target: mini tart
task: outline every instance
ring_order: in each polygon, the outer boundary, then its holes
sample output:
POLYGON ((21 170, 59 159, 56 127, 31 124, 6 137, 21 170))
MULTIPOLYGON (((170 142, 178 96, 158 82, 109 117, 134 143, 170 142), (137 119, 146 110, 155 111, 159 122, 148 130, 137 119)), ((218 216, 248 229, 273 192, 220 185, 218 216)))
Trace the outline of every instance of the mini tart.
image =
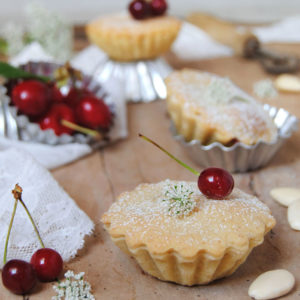
POLYGON ((268 207, 253 196, 247 194, 238 189, 234 189, 231 195, 224 200, 214 200, 208 199, 200 193, 195 182, 183 182, 167 180, 156 184, 141 184, 135 190, 121 194, 118 199, 102 217, 102 222, 116 245, 127 254, 134 257, 144 271, 161 280, 174 282, 184 285, 206 284, 216 279, 230 275, 244 262, 253 248, 263 242, 265 234, 271 230, 275 224, 275 220, 272 216, 268 207), (192 211, 188 214, 179 216, 175 215, 170 215, 167 201, 165 201, 166 190, 179 185, 192 192, 191 199, 196 203, 192 211))
POLYGON ((143 20, 134 20, 129 14, 123 13, 103 16, 87 25, 86 30, 89 40, 93 43, 97 45, 107 53, 110 58, 119 61, 131 61, 156 58, 165 52, 169 50, 178 33, 182 23, 176 18, 169 16, 154 17, 143 20))
POLYGON ((185 70, 173 72, 166 78, 167 94, 167 109, 178 133, 184 137, 186 141, 197 140, 206 145, 217 142, 229 147, 234 142, 238 141, 247 145, 253 145, 261 141, 270 143, 275 141, 278 135, 276 126, 271 118, 268 114, 258 102, 235 85, 228 79, 211 74, 194 70, 186 69, 185 70))

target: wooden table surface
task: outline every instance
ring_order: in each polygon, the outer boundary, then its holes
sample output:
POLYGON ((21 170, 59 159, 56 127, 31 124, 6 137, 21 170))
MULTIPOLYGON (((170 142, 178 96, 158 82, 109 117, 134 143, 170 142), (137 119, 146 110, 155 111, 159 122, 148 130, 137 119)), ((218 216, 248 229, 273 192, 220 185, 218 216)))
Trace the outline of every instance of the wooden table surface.
MULTIPOLYGON (((169 131, 169 122, 164 101, 157 101, 147 104, 128 104, 128 124, 129 134, 128 138, 110 147, 105 148, 75 162, 52 171, 52 175, 96 224, 94 234, 86 239, 85 247, 80 251, 75 259, 65 264, 65 270, 71 269, 77 272, 85 271, 86 279, 91 283, 96 299, 152 300, 163 299, 209 299, 219 300, 234 299, 238 300, 249 299, 247 292, 250 284, 259 274, 270 269, 285 268, 295 275, 297 284, 292 293, 281 299, 300 299, 300 232, 293 231, 288 225, 286 215, 287 210, 272 200, 269 194, 270 189, 280 186, 298 187, 300 183, 300 132, 296 133, 285 144, 273 160, 266 168, 250 173, 234 175, 235 185, 248 193, 256 195, 270 207, 278 223, 272 233, 267 235, 263 244, 255 249, 244 264, 230 278, 222 279, 205 286, 186 287, 160 281, 144 273, 132 258, 127 257, 111 242, 100 221, 101 216, 115 200, 121 192, 133 189, 139 184, 145 182, 157 182, 167 178, 185 180, 195 180, 195 176, 151 145, 137 137, 138 131, 154 139, 192 167, 200 169, 186 154, 184 150, 172 137, 169 131)), ((165 57, 174 68, 191 67, 227 76, 248 92, 252 93, 254 82, 271 76, 265 73, 257 62, 234 57, 199 61, 183 62, 170 53, 165 57)), ((300 117, 300 96, 295 94, 286 95, 282 94, 277 99, 264 101, 273 105, 284 108, 300 117)), ((52 283, 39 285, 29 299, 50 299, 55 294, 52 288, 52 283)), ((286 46, 273 46, 274 49, 294 53, 300 52, 300 45, 290 45, 286 46)), ((0 292, 0 300, 20 299, 1 287, 0 292)))

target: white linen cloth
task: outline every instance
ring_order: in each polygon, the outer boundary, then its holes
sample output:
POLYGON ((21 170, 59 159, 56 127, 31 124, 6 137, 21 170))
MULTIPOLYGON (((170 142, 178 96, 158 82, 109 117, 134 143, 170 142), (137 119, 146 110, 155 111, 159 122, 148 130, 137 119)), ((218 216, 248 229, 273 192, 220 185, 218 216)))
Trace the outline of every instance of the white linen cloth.
POLYGON ((299 29, 300 27, 300 15, 296 15, 283 19, 282 21, 266 26, 257 27, 253 29, 253 33, 256 34, 259 39, 262 43, 300 43, 300 33, 299 29))
MULTIPOLYGON (((12 147, 22 149, 30 153, 44 166, 49 169, 55 168, 71 162, 79 158, 92 152, 92 149, 89 145, 77 143, 62 145, 50 146, 52 145, 24 142, 11 140, 0 136, 0 150, 7 149, 12 147)), ((123 88, 121 84, 116 81, 103 86, 110 94, 114 103, 116 112, 116 117, 114 121, 114 125, 110 133, 111 140, 113 141, 127 137, 126 103, 124 97, 123 88)), ((11 59, 11 63, 16 66, 23 64, 29 61, 46 61, 50 62, 54 59, 46 53, 39 44, 35 42, 27 46, 18 55, 11 59)), ((73 66, 81 70, 88 75, 92 74, 93 68, 96 64, 99 58, 101 59, 104 55, 100 50, 96 51, 94 56, 91 56, 91 52, 85 50, 74 58, 71 62, 73 66)))
MULTIPOLYGON (((174 43, 172 49, 175 54, 180 58, 184 60, 211 59, 210 58, 233 56, 234 52, 230 47, 223 45, 213 39, 203 30, 191 24, 184 22, 178 37, 174 43)), ((282 43, 300 43, 300 31, 297 29, 300 28, 300 15, 292 16, 281 21, 267 26, 254 27, 252 30, 262 44, 275 42, 282 43)))
POLYGON ((187 22, 183 22, 182 27, 177 38, 172 47, 172 51, 182 60, 192 60, 207 59, 211 58, 232 56, 234 54, 232 49, 230 47, 223 45, 212 38, 203 30, 187 22))
MULTIPOLYGON (((0 151, 0 204, 1 208, 0 215, 0 267, 3 267, 3 255, 5 242, 8 226, 14 206, 14 199, 11 191, 17 182, 23 189, 23 199, 31 214, 38 228, 43 241, 46 247, 52 248, 59 252, 65 262, 74 257, 78 250, 84 246, 84 237, 92 232, 94 225, 87 215, 83 212, 63 189, 58 184, 49 172, 42 166, 27 152, 16 149, 10 149, 5 151, 0 151)), ((25 210, 19 202, 13 225, 9 242, 8 255, 8 259, 22 259, 29 261, 34 252, 41 247, 25 210)))

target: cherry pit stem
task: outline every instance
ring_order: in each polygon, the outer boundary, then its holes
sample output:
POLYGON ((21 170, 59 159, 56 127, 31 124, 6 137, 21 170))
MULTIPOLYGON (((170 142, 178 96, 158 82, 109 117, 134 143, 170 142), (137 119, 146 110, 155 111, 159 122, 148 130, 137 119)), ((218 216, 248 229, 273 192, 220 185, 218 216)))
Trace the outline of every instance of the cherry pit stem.
POLYGON ((33 226, 35 232, 38 238, 40 244, 42 248, 45 248, 45 246, 43 242, 39 232, 31 215, 27 207, 22 199, 22 188, 17 185, 21 190, 21 194, 20 192, 18 199, 24 208, 33 226))
MULTIPOLYGON (((25 210, 33 226, 35 232, 37 236, 39 241, 42 248, 45 248, 45 246, 40 235, 38 230, 32 217, 26 205, 22 199, 22 188, 17 184, 16 184, 14 189, 12 192, 14 196, 16 202, 20 202, 25 210)), ((15 209, 13 212, 13 216, 14 218, 15 213, 15 209)), ((9 228, 9 234, 10 232, 11 226, 9 228)), ((11 220, 11 224, 9 225, 12 225, 12 221, 11 220)), ((13 218, 11 219, 13 220, 13 218)))
POLYGON ((61 124, 66 127, 71 129, 88 135, 93 137, 94 138, 101 139, 102 137, 102 136, 98 131, 94 130, 84 127, 83 127, 71 122, 64 119, 62 121, 61 119, 61 124))
POLYGON ((11 218, 9 225, 7 234, 6 239, 4 251, 3 262, 5 265, 7 261, 7 252, 9 239, 13 223, 17 207, 18 202, 18 198, 17 194, 21 193, 20 192, 20 190, 18 186, 16 185, 14 189, 13 191, 12 189, 12 194, 13 194, 15 199, 14 206, 11 218))
POLYGON ((141 134, 139 134, 139 138, 140 137, 145 140, 151 143, 157 147, 174 160, 181 165, 187 169, 194 174, 198 176, 200 175, 200 173, 192 168, 175 157, 170 153, 155 142, 149 138, 141 134))

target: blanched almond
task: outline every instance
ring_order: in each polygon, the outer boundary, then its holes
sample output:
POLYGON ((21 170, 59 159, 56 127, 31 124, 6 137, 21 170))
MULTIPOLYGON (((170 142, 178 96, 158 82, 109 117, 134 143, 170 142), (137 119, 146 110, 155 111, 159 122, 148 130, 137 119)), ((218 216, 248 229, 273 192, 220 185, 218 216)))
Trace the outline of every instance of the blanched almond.
POLYGON ((278 202, 282 205, 284 206, 288 206, 294 201, 300 199, 300 189, 295 188, 283 187, 281 188, 275 188, 270 191, 270 195, 278 202))
POLYGON ((287 92, 300 92, 300 78, 297 76, 289 74, 282 74, 277 77, 274 83, 276 88, 280 91, 287 92))
POLYGON ((288 207, 288 221, 291 227, 292 228, 296 230, 300 230, 300 199, 295 201, 288 207))
POLYGON ((273 299, 281 296, 286 294, 290 292, 294 286, 295 282, 295 278, 289 271, 282 269, 277 269, 279 270, 274 270, 266 272, 257 277, 252 283, 249 288, 248 292, 249 296, 255 298, 253 299, 262 300, 273 299))

